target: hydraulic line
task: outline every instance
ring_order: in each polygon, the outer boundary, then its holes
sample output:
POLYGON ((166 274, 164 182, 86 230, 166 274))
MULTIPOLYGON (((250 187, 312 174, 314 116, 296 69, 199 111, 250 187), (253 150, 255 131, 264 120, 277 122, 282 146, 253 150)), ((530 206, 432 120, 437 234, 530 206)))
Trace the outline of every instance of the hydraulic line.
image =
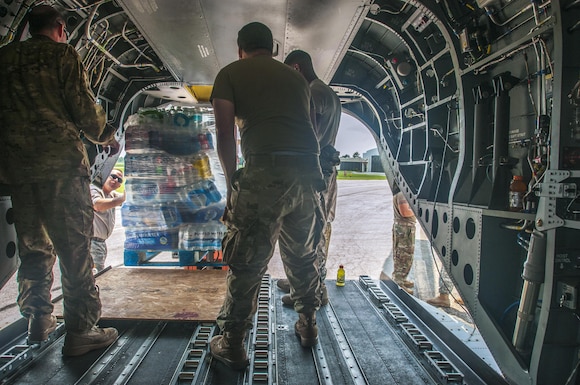
POLYGON ((98 3, 94 8, 91 13, 86 22, 85 27, 85 35, 88 42, 92 43, 96 47, 111 60, 117 65, 121 65, 120 61, 106 50, 106 48, 101 45, 96 41, 93 38, 90 31, 91 23, 96 14, 98 7, 101 3, 98 3))
POLYGON ((545 115, 547 112, 547 102, 545 86, 546 76, 546 53, 544 45, 538 40, 537 42, 534 42, 534 47, 536 51, 537 65, 538 76, 537 79, 537 99, 539 107, 538 115, 545 115), (536 44, 539 44, 539 53, 537 46, 536 44))
POLYGON ((31 8, 35 2, 35 0, 27 0, 22 4, 13 20, 12 20, 11 24, 8 28, 8 32, 5 37, 0 37, 0 47, 11 42, 15 38, 15 33, 24 18, 28 13, 31 8))
POLYGON ((128 64, 122 64, 117 58, 107 51, 107 49, 96 41, 92 36, 90 32, 91 22, 95 16, 98 9, 98 5, 94 7, 94 8, 87 20, 85 27, 85 34, 87 41, 94 45, 106 56, 116 64, 123 68, 142 68, 149 67, 153 68, 157 73, 161 70, 155 65, 150 63, 134 64, 126 65, 128 64))
POLYGON ((541 286, 544 282, 546 253, 546 237, 544 233, 534 230, 530 239, 527 256, 524 266, 522 276, 524 280, 524 285, 522 291, 512 342, 516 350, 523 354, 527 353, 528 349, 527 341, 530 334, 530 328, 534 321, 538 297, 541 286))
POLYGON ((127 35, 126 26, 127 26, 127 22, 125 22, 121 31, 121 35, 127 43, 128 43, 141 55, 151 62, 153 62, 153 59, 152 59, 135 44, 131 41, 127 35))
POLYGON ((510 114, 510 99, 509 92, 513 86, 518 80, 507 72, 497 76, 493 80, 495 95, 494 125, 493 148, 493 160, 492 179, 495 184, 500 167, 507 165, 508 161, 509 124, 510 114))
POLYGON ((551 0, 538 4, 536 0, 532 0, 532 1, 509 18, 501 22, 496 16, 496 12, 490 7, 484 7, 484 11, 485 10, 490 20, 495 24, 499 26, 504 26, 508 24, 526 12, 530 9, 534 10, 533 11, 533 17, 535 21, 536 25, 541 24, 539 17, 539 12, 545 12, 545 8, 551 5, 551 0))

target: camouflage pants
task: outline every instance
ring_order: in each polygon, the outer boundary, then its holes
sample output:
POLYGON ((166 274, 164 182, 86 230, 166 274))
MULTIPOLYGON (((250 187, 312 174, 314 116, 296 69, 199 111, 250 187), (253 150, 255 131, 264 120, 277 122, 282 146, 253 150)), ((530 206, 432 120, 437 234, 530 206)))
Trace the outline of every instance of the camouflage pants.
POLYGON ((453 282, 448 274, 444 268, 445 267, 441 267, 440 275, 439 280, 439 286, 438 290, 440 294, 449 294, 453 291, 454 286, 453 282))
POLYGON ((319 245, 317 248, 317 252, 319 259, 319 271, 321 282, 321 286, 325 286, 325 281, 327 274, 326 264, 328 253, 332 228, 331 223, 335 217, 335 213, 337 194, 337 184, 336 180, 337 174, 336 170, 331 174, 324 177, 326 185, 326 189, 321 192, 321 202, 323 209, 321 212, 324 216, 321 220, 323 221, 324 225, 319 245))
POLYGON ((394 262, 393 279, 396 281, 401 281, 406 279, 409 273, 413 263, 414 250, 415 246, 415 224, 401 223, 395 222, 393 225, 392 235, 393 241, 393 252, 394 262))
POLYGON ((226 297, 217 318, 217 323, 223 331, 234 332, 241 332, 251 327, 253 316, 256 310, 259 287, 273 253, 276 242, 278 241, 283 264, 296 300, 294 307, 298 313, 313 313, 319 306, 319 300, 316 295, 319 285, 319 279, 316 247, 319 243, 322 228, 319 190, 323 183, 316 157, 312 157, 314 162, 308 163, 302 162, 285 164, 281 162, 254 161, 251 156, 247 161, 246 167, 237 171, 232 178, 232 193, 225 219, 228 230, 222 244, 224 260, 229 266, 226 297))
POLYGON ((335 218, 336 205, 337 199, 337 173, 336 168, 331 175, 325 176, 326 188, 322 193, 325 201, 325 214, 327 215, 326 222, 333 222, 335 218))
POLYGON ((88 177, 71 177, 46 183, 12 185, 12 199, 19 250, 20 262, 17 279, 19 288, 18 302, 22 316, 51 314, 53 310, 50 293, 53 282, 53 267, 58 255, 62 279, 62 288, 64 303, 64 317, 67 330, 78 331, 88 330, 95 325, 100 316, 101 305, 91 268, 92 262, 89 251, 90 239, 93 232, 93 212, 88 177))

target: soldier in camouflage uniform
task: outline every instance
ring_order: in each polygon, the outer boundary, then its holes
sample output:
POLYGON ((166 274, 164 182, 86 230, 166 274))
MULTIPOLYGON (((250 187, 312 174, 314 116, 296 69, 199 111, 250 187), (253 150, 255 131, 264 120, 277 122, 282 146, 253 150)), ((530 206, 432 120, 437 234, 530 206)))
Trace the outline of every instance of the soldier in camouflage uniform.
MULTIPOLYGON (((320 293, 322 307, 329 302, 325 282, 327 274, 326 263, 327 259, 332 227, 331 225, 335 217, 337 190, 337 173, 336 166, 340 163, 339 154, 334 147, 339 127, 342 110, 340 99, 330 87, 316 76, 311 57, 307 52, 300 50, 295 50, 288 55, 283 62, 301 73, 309 83, 311 91, 315 116, 315 129, 321 150, 320 162, 325 180, 326 188, 321 194, 324 218, 324 227, 321 237, 321 242, 317 249, 319 260, 319 270, 321 282, 320 293)), ((289 294, 291 290, 288 279, 281 279, 277 281, 277 286, 289 294)), ((282 302, 286 305, 293 305, 294 301, 291 294, 282 296, 282 302)))
POLYGON ((101 305, 91 268, 89 248, 92 234, 93 212, 89 188, 89 161, 80 133, 96 143, 108 143, 114 133, 112 127, 104 131, 106 119, 102 108, 96 105, 94 97, 88 86, 85 71, 79 56, 72 46, 68 45, 64 19, 53 7, 43 5, 33 8, 29 15, 29 30, 32 36, 29 40, 14 42, 0 48, 0 90, 0 173, 11 192, 19 250, 20 264, 17 277, 19 288, 18 302, 22 315, 29 320, 29 342, 46 340, 56 326, 50 292, 53 281, 53 266, 58 254, 62 277, 62 289, 64 301, 64 319, 67 332, 63 349, 64 355, 80 355, 92 350, 110 345, 116 340, 117 332, 114 328, 101 329, 95 326, 100 316, 101 305))
POLYGON ((412 294, 414 285, 412 281, 407 280, 408 275, 412 266, 415 246, 415 231, 416 219, 408 203, 403 195, 395 185, 393 198, 394 220, 392 232, 394 265, 393 276, 393 280, 406 291, 412 294))
POLYGON ((316 294, 319 287, 319 279, 316 247, 319 243, 322 226, 322 219, 319 192, 325 187, 319 163, 319 146, 310 118, 310 88, 302 75, 272 58, 273 40, 271 31, 263 24, 254 22, 243 27, 238 34, 239 60, 223 68, 217 75, 211 96, 216 122, 218 151, 228 186, 226 211, 223 216, 229 231, 223 241, 223 258, 229 265, 226 297, 217 319, 223 334, 212 339, 210 345, 212 355, 218 360, 235 369, 245 369, 248 361, 243 342, 256 310, 258 290, 277 241, 288 278, 294 290, 294 309, 300 314, 295 326, 295 333, 304 347, 309 347, 317 343, 316 311, 320 302, 316 294), (236 146, 235 121, 241 133, 241 149, 247 165, 236 172, 236 146))

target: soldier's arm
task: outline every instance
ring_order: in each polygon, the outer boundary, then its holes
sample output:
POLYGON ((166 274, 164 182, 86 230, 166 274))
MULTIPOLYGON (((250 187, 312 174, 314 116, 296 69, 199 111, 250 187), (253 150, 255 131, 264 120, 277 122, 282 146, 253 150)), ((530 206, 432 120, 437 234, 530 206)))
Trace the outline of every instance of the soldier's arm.
POLYGON ((414 215, 414 213, 411 208, 408 202, 404 197, 401 192, 399 192, 397 197, 397 201, 398 209, 402 216, 407 218, 415 216, 414 215))
POLYGON ((322 121, 322 117, 324 110, 324 94, 319 91, 316 87, 311 87, 311 119, 313 123, 316 134, 319 141, 324 135, 324 127, 321 127, 318 123, 322 121))
POLYGON ((319 119, 319 115, 317 113, 315 103, 315 101, 312 97, 310 100, 310 119, 316 135, 318 141, 322 137, 319 131, 318 123, 319 119))
POLYGON ((226 179, 228 188, 228 196, 231 188, 230 184, 232 176, 236 169, 236 163, 237 148, 235 132, 235 109, 234 105, 231 101, 223 99, 213 99, 212 103, 214 108, 214 112, 216 125, 217 143, 217 150, 226 179))

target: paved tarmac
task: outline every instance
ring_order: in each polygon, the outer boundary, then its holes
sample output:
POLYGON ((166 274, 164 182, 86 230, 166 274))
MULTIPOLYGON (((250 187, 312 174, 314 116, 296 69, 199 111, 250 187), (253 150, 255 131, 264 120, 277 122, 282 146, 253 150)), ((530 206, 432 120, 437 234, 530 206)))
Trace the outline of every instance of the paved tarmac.
MULTIPOLYGON (((392 243, 391 232, 393 221, 392 194, 386 180, 339 180, 336 219, 334 220, 327 264, 328 279, 336 279, 336 272, 340 264, 344 265, 347 279, 357 279, 361 275, 367 275, 377 281, 384 267, 385 274, 390 275, 392 271, 392 258, 391 253, 392 243)), ((415 261, 409 277, 415 281, 415 296, 420 299, 427 299, 436 295, 438 276, 436 258, 432 257, 431 249, 421 228, 417 225, 417 239, 415 261)), ((17 289, 15 275, 0 292, 0 330, 21 317, 16 306, 17 289)), ((123 268, 124 238, 124 230, 121 225, 120 210, 117 210, 117 225, 112 235, 107 241, 109 251, 107 264, 115 268, 123 268)), ((285 274, 278 252, 276 252, 269 265, 268 273, 274 278, 283 278, 285 274)), ((55 283, 53 289, 53 298, 60 295, 60 273, 58 267, 55 267, 55 283)), ((454 304, 450 312, 462 317, 460 306, 454 304)))

